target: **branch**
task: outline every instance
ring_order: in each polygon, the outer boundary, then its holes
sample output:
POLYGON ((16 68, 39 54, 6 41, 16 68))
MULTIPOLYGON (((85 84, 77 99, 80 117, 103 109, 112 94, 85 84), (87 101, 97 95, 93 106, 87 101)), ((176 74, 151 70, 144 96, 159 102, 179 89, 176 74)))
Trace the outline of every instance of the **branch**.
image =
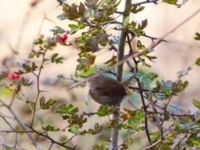
POLYGON ((52 138, 46 133, 44 132, 45 133, 40 132, 35 129, 31 127, 29 128, 31 129, 22 131, 20 130, 6 130, 0 131, 0 133, 19 133, 17 134, 27 133, 25 134, 29 133, 34 134, 32 133, 39 135, 37 136, 41 136, 47 139, 51 142, 50 148, 55 144, 60 146, 64 148, 66 148, 70 150, 74 150, 77 148, 73 147, 72 147, 65 145, 68 141, 72 140, 73 138, 74 136, 78 136, 76 135, 73 136, 73 137, 69 138, 70 139, 66 142, 64 142, 62 143, 57 141, 52 138))
POLYGON ((185 19, 179 23, 174 27, 166 33, 160 38, 159 38, 157 42, 151 44, 148 49, 150 49, 150 50, 154 48, 158 45, 168 36, 172 33, 174 32, 190 20, 198 14, 200 13, 200 8, 198 9, 193 13, 185 19))
MULTIPOLYGON (((198 118, 198 120, 191 124, 190 125, 189 127, 186 127, 176 132, 174 132, 170 134, 165 137, 163 138, 165 139, 169 139, 167 138, 173 137, 173 138, 178 135, 182 133, 196 128, 196 129, 200 130, 199 129, 198 125, 197 127, 193 127, 199 120, 198 118)), ((152 144, 144 148, 143 150, 148 150, 152 148, 163 141, 164 140, 160 139, 159 140, 152 144)), ((188 134, 187 132, 186 134, 188 134)))
MULTIPOLYGON (((164 39, 170 35, 170 34, 174 32, 190 20, 198 14, 200 13, 200 8, 198 9, 193 13, 189 16, 174 27, 171 29, 160 38, 158 38, 156 42, 152 42, 152 43, 146 50, 142 51, 138 52, 140 51, 138 51, 128 56, 117 62, 118 63, 111 68, 109 69, 111 70, 113 68, 120 66, 126 62, 128 62, 126 61, 130 58, 135 58, 147 53, 151 52, 151 50, 157 46, 162 42, 165 41, 163 42, 167 41, 164 39)), ((75 85, 70 87, 70 89, 72 89, 81 85, 82 84, 84 83, 82 82, 80 83, 79 83, 75 85)), ((105 73, 107 72, 102 72, 97 74, 101 75, 105 73)))
POLYGON ((135 53, 120 61, 115 65, 118 66, 122 64, 127 61, 127 59, 140 56, 144 54, 148 53, 154 48, 159 45, 162 41, 172 33, 174 32, 190 20, 198 14, 200 13, 200 8, 198 9, 193 13, 185 19, 179 23, 174 27, 171 29, 160 38, 155 42, 154 42, 147 48, 148 49, 137 53, 135 53))
POLYGON ((145 1, 132 4, 132 6, 140 6, 144 4, 152 3, 157 4, 157 2, 160 0, 147 0, 145 1))
POLYGON ((150 103, 152 107, 153 112, 154 110, 155 116, 154 114, 155 117, 156 125, 158 128, 160 132, 160 136, 162 141, 164 139, 164 135, 163 130, 162 123, 159 116, 158 112, 152 98, 152 95, 150 95, 149 98, 150 103))
POLYGON ((45 60, 45 57, 47 50, 45 50, 42 56, 42 60, 41 64, 39 68, 38 74, 34 73, 32 73, 36 76, 36 80, 37 84, 36 82, 37 86, 37 94, 35 100, 33 104, 33 116, 32 117, 30 126, 32 126, 33 125, 35 116, 37 103, 39 98, 40 92, 41 94, 40 85, 40 79, 41 71, 42 71, 45 60))
MULTIPOLYGON (((160 39, 146 34, 141 35, 152 40, 153 41, 160 39)), ((162 42, 168 42, 168 41, 163 39, 162 42)))
MULTIPOLYGON (((125 30, 122 30, 121 32, 120 39, 118 47, 117 57, 117 61, 119 62, 124 59, 124 51, 125 47, 126 35, 127 34, 125 30)), ((111 130, 111 141, 110 145, 109 150, 116 150, 118 145, 118 129, 119 131, 118 127, 113 127, 111 130)), ((122 18, 123 22, 125 20, 128 15, 129 17, 129 12, 128 8, 131 4, 131 1, 133 0, 126 0, 125 2, 125 6, 124 10, 123 19, 122 18)), ((123 64, 117 66, 117 80, 120 81, 121 81, 123 72, 123 64)), ((116 110, 113 114, 113 121, 119 122, 120 113, 119 115, 120 109, 120 105, 118 106, 116 106, 116 110)))
MULTIPOLYGON (((141 99, 144 110, 145 122, 145 132, 149 143, 151 143, 151 140, 149 130, 148 120, 147 117, 148 119, 147 114, 147 107, 145 103, 145 99, 143 94, 143 90, 139 90, 139 92, 141 99)), ((128 34, 127 39, 128 37, 128 43, 130 52, 128 53, 132 54, 134 50, 133 49, 131 45, 131 39, 128 34)), ((134 57, 133 60, 135 64, 135 70, 133 67, 133 70, 135 73, 138 72, 138 63, 134 57)), ((142 87, 138 78, 136 78, 137 86, 138 84, 138 89, 142 89, 142 87)))
MULTIPOLYGON (((7 108, 10 113, 11 113, 16 121, 19 125, 24 131, 28 131, 26 126, 24 125, 20 119, 12 109, 12 108, 1 100, 0 101, 0 102, 3 106, 7 108)), ((40 150, 39 146, 37 144, 29 132, 26 132, 27 135, 32 142, 34 146, 35 146, 37 150, 40 150)))
POLYGON ((76 148, 75 147, 71 147, 64 144, 67 142, 61 143, 59 142, 50 137, 47 133, 42 133, 38 131, 31 127, 30 128, 31 130, 38 135, 46 138, 51 141, 52 144, 56 144, 64 148, 71 150, 76 150, 76 148))

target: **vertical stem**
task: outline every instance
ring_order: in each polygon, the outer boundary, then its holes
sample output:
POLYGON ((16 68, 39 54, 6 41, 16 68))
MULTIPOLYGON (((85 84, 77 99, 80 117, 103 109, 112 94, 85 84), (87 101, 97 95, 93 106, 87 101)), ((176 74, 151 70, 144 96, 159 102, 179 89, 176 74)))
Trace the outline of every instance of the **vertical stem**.
MULTIPOLYGON (((151 144, 152 141, 150 136, 149 129, 148 120, 147 111, 147 107, 145 103, 145 100, 144 95, 142 90, 139 91, 139 92, 141 99, 144 111, 145 119, 144 117, 145 131, 149 144, 151 144)), ((131 45, 131 37, 128 35, 127 34, 128 43, 130 51, 129 54, 132 55, 133 51, 134 51, 131 45)), ((133 57, 133 60, 135 64, 134 74, 135 73, 139 72, 138 71, 138 62, 135 57, 134 59, 133 57)), ((139 79, 136 78, 136 79, 138 86, 139 89, 142 89, 142 87, 140 83, 139 79)))
POLYGON ((113 114, 113 118, 112 119, 114 123, 114 126, 111 130, 111 141, 109 150, 117 150, 118 142, 118 128, 117 124, 119 121, 119 116, 120 106, 116 106, 116 110, 113 114))
MULTIPOLYGON (((117 54, 118 62, 122 61, 124 56, 125 43, 126 37, 126 32, 124 28, 121 32, 119 46, 118 45, 118 50, 117 54)), ((127 17, 130 15, 130 11, 128 9, 131 5, 131 1, 133 0, 126 0, 125 3, 124 13, 122 21, 124 21, 126 18, 127 17)), ((118 65, 117 70, 117 80, 120 81, 121 81, 123 70, 123 64, 119 64, 121 65, 118 65)))
MULTIPOLYGON (((124 56, 125 43, 126 37, 126 31, 123 29, 121 32, 119 46, 118 45, 118 50, 117 54, 118 62, 122 61, 124 56)), ((118 142, 118 128, 116 124, 111 130, 111 141, 109 150, 117 150, 118 142)), ((126 0, 125 2, 124 13, 122 21, 124 21, 127 16, 129 16, 129 12, 128 8, 131 6, 131 1, 133 0, 126 0)), ((113 114, 113 121, 114 123, 118 123, 119 121, 119 115, 120 109, 120 105, 118 106, 116 106, 116 110, 113 114)), ((117 67, 117 80, 120 81, 121 81, 123 72, 123 64, 122 64, 117 67)))

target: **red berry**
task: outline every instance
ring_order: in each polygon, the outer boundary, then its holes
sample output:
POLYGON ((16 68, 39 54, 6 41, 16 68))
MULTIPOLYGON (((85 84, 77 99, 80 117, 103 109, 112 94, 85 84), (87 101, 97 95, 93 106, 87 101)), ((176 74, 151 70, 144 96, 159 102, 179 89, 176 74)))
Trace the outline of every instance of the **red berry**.
POLYGON ((12 80, 17 79, 21 76, 19 75, 21 74, 17 73, 13 72, 15 73, 9 73, 7 74, 7 78, 12 80))
POLYGON ((67 34, 65 33, 64 33, 60 35, 59 34, 58 39, 59 41, 64 43, 68 38, 67 34))

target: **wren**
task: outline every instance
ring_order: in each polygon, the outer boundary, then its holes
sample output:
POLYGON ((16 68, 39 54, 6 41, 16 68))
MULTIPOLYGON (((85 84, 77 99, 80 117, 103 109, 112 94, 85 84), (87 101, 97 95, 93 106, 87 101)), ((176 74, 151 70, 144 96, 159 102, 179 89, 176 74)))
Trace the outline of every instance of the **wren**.
POLYGON ((99 103, 99 104, 106 105, 110 105, 108 106, 115 105, 119 105, 127 94, 127 90, 125 86, 119 82, 111 78, 103 76, 104 75, 93 75, 88 78, 89 88, 89 94, 91 95, 92 99, 99 103))

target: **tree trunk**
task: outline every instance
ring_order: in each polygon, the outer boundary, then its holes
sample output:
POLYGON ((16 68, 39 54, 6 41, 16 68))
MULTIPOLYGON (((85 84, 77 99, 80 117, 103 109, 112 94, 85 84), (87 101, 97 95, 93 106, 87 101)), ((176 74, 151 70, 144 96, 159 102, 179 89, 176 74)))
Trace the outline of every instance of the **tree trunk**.
MULTIPOLYGON (((126 37, 126 33, 123 29, 121 32, 119 45, 118 47, 118 51, 117 55, 118 61, 119 63, 124 57, 124 53, 126 37)), ((109 150, 117 150, 118 148, 118 134, 119 130, 117 126, 114 126, 111 130, 111 141, 109 150)), ((128 7, 130 7, 131 3, 132 0, 126 0, 125 3, 124 11, 123 11, 124 13, 122 21, 124 21, 127 16, 129 16, 129 12, 128 7)), ((120 110, 120 105, 118 106, 116 106, 116 110, 113 114, 113 122, 117 123, 119 122, 120 110)), ((117 67, 117 80, 120 81, 122 80, 123 68, 123 64, 122 64, 117 67)))

